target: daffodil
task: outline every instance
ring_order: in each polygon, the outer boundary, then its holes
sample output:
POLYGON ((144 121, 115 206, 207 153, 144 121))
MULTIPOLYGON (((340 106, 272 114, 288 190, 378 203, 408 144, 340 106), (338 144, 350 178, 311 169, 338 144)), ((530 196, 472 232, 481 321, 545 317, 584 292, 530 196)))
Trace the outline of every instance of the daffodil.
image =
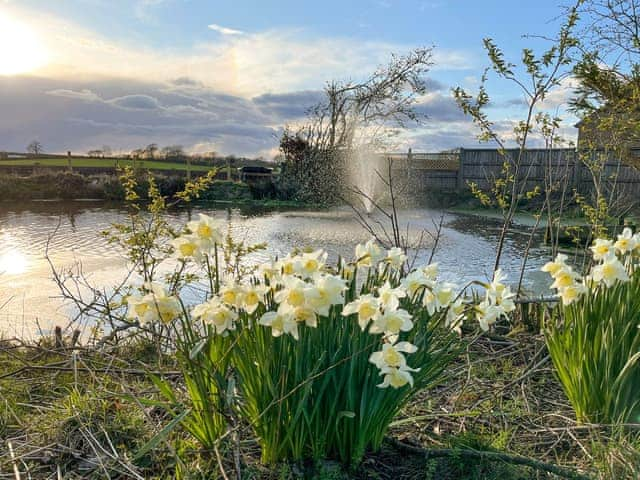
POLYGON ((308 298, 316 293, 310 287, 307 283, 297 277, 292 276, 288 276, 283 279, 284 288, 278 291, 274 296, 274 300, 279 304, 286 303, 293 307, 304 306, 308 298))
POLYGON ((229 281, 220 288, 219 294, 222 302, 230 306, 236 307, 238 308, 242 307, 244 300, 244 288, 242 285, 238 284, 233 281, 229 281))
POLYGON ((609 257, 602 263, 593 268, 591 274, 595 282, 604 282, 607 287, 610 287, 614 285, 616 281, 626 282, 630 279, 624 266, 617 257, 609 257))
POLYGON ((414 382, 411 372, 419 371, 419 369, 413 369, 409 367, 402 368, 384 367, 380 370, 380 374, 384 376, 383 382, 377 386, 380 388, 386 388, 390 386, 396 389, 400 388, 408 384, 412 387, 414 382))
POLYGON ((435 281, 437 278, 439 270, 439 265, 438 262, 427 265, 421 269, 427 279, 432 280, 430 281, 435 281))
POLYGON ((257 270, 258 274, 263 278, 266 278, 269 282, 273 283, 277 282, 280 278, 282 271, 282 263, 274 259, 269 260, 271 261, 258 265, 257 270))
POLYGON ((458 288, 455 284, 445 282, 441 284, 436 284, 432 287, 426 289, 423 298, 423 304, 427 309, 428 313, 432 315, 436 312, 447 308, 454 300, 456 296, 455 290, 458 288))
POLYGON ((272 332, 272 336, 277 337, 281 336, 283 334, 290 334, 293 338, 297 340, 299 339, 298 330, 298 323, 291 308, 286 306, 282 306, 276 311, 265 312, 260 319, 258 324, 270 327, 272 332))
POLYGON ((170 243, 174 248, 174 252, 173 256, 179 259, 188 259, 192 258, 199 262, 202 261, 204 253, 201 247, 202 245, 198 238, 194 235, 183 235, 171 240, 170 243))
POLYGON ((244 286, 243 290, 242 301, 242 307, 247 313, 252 314, 264 300, 264 298, 266 291, 266 287, 262 285, 258 284, 250 284, 244 286))
POLYGON ((423 270, 415 270, 402 279, 401 284, 404 289, 408 294, 410 298, 413 298, 422 288, 430 286, 434 284, 432 277, 426 275, 423 270))
POLYGON ((206 324, 212 325, 216 334, 227 334, 228 331, 235 330, 235 323, 238 318, 238 314, 226 305, 217 296, 204 303, 195 306, 192 311, 192 317, 200 320, 206 324))
POLYGON ((561 298, 563 305, 567 306, 579 299, 587 290, 586 286, 582 283, 575 282, 575 283, 569 286, 559 289, 558 293, 561 298))
POLYGON ((344 279, 338 276, 327 274, 323 274, 316 277, 313 285, 307 288, 306 292, 308 304, 320 315, 325 316, 329 314, 329 310, 332 305, 342 304, 344 301, 344 291, 347 287, 344 279))
POLYGON ((407 297, 407 295, 402 287, 393 288, 387 280, 382 286, 378 287, 378 294, 382 308, 387 309, 396 310, 399 306, 399 299, 407 297))
POLYGON ((281 260, 282 275, 294 275, 299 269, 298 264, 301 259, 297 256, 293 256, 289 253, 288 255, 281 260))
POLYGON ((503 309, 499 306, 495 304, 486 299, 476 306, 476 316, 482 330, 484 331, 488 331, 491 325, 492 325, 505 313, 503 309))
POLYGON ((304 278, 310 278, 322 270, 326 261, 327 253, 322 250, 318 250, 311 253, 303 253, 299 258, 295 265, 295 271, 304 278))
POLYGON ((355 253, 358 266, 371 267, 375 267, 385 256, 384 252, 377 243, 375 239, 371 239, 364 244, 358 244, 355 249, 355 253))
POLYGON ((396 270, 400 270, 403 266, 408 258, 402 249, 397 247, 393 247, 387 251, 386 258, 383 260, 396 270))
POLYGON ((187 227, 191 233, 207 246, 212 247, 216 244, 223 244, 223 236, 216 221, 211 217, 201 213, 198 220, 191 221, 187 223, 187 227))
POLYGON ((614 247, 617 252, 624 255, 625 254, 634 251, 638 246, 638 240, 636 236, 632 232, 630 228, 624 228, 622 234, 618 235, 617 240, 614 244, 614 247))
POLYGON ((489 285, 486 292, 486 297, 489 302, 499 306, 503 313, 505 314, 515 310, 515 302, 514 304, 515 293, 511 292, 511 288, 503 283, 507 276, 499 269, 494 272, 494 277, 492 281, 489 285))
POLYGON ((147 283, 144 287, 149 293, 143 296, 131 296, 127 298, 128 303, 131 308, 128 314, 129 318, 133 318, 137 319, 142 323, 151 323, 159 320, 165 323, 169 323, 179 317, 182 312, 180 303, 176 297, 169 295, 164 287, 156 283, 147 283))
POLYGON ((596 239, 594 243, 590 248, 593 254, 594 260, 599 261, 603 261, 615 255, 615 252, 612 240, 604 239, 596 239))
POLYGON ((567 263, 566 265, 567 256, 563 254, 558 254, 554 261, 548 262, 541 268, 542 271, 548 273, 552 276, 554 276, 561 270, 568 267, 567 263))
POLYGON ((383 344, 381 351, 377 351, 371 354, 369 360, 371 363, 375 364, 377 368, 381 369, 385 367, 389 367, 402 368, 407 366, 406 360, 403 353, 413 353, 417 351, 417 347, 408 342, 399 342, 394 344, 387 343, 383 344))
POLYGON ((285 309, 289 309, 297 322, 302 323, 309 327, 316 328, 317 326, 317 315, 314 309, 305 306, 293 307, 283 304, 285 309))
POLYGON ((463 298, 457 298, 454 302, 449 305, 446 316, 445 321, 445 326, 450 328, 461 334, 461 325, 464 318, 466 307, 462 299, 463 298))
POLYGON ((555 273, 554 280, 550 288, 559 289, 566 288, 574 285, 576 281, 580 278, 578 274, 571 269, 573 268, 566 266, 555 273))
POLYGON ((395 310, 387 310, 382 314, 374 316, 373 321, 370 327, 369 332, 373 334, 383 333, 387 335, 397 335, 401 331, 409 331, 413 328, 413 324, 411 314, 405 310, 401 309, 395 310))
POLYGON ((379 299, 370 294, 366 294, 359 297, 350 303, 345 305, 342 311, 342 316, 348 316, 357 313, 358 317, 358 323, 361 329, 364 331, 368 324, 379 312, 379 299))

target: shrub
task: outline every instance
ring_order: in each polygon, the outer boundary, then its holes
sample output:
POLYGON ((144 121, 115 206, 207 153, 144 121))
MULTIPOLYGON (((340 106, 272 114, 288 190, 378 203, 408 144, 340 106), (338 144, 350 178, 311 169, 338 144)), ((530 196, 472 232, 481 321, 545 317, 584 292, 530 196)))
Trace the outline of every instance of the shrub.
POLYGON ((597 423, 615 423, 640 422, 640 286, 640 269, 636 268, 640 251, 640 234, 632 235, 631 229, 625 229, 616 242, 610 240, 598 239, 591 248, 595 264, 588 275, 583 278, 566 264, 566 256, 560 255, 542 268, 555 278, 552 287, 557 289, 561 300, 546 330, 546 342, 559 379, 575 411, 578 421, 597 423))

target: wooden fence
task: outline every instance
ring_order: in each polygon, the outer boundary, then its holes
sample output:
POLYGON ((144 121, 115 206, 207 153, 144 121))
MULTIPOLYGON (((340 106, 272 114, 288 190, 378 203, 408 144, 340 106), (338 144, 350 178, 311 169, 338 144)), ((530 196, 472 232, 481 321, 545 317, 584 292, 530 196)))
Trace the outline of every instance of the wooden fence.
MULTIPOLYGON (((490 188, 494 180, 503 176, 503 167, 505 163, 518 158, 519 151, 514 149, 501 152, 496 149, 459 149, 453 152, 435 153, 416 153, 412 152, 386 155, 392 162, 392 167, 396 175, 405 176, 411 187, 417 193, 430 191, 453 192, 461 192, 468 190, 470 182, 482 189, 490 188)), ((523 183, 526 190, 531 190, 536 186, 557 185, 566 181, 568 189, 586 195, 592 191, 594 183, 591 171, 585 164, 579 153, 574 149, 527 149, 520 160, 519 181, 523 183)), ((610 190, 615 186, 615 196, 636 202, 640 197, 640 171, 614 158, 608 158, 604 163, 604 168, 601 175, 606 189, 610 190)), ((593 152, 592 157, 603 155, 603 152, 593 152)))

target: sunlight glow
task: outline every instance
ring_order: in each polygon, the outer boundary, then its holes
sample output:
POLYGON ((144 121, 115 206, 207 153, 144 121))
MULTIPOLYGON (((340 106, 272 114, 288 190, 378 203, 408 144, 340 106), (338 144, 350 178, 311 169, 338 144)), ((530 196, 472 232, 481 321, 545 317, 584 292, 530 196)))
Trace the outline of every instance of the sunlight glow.
POLYGON ((0 274, 19 274, 23 273, 27 270, 28 264, 26 256, 17 250, 11 250, 0 256, 0 274))
POLYGON ((46 64, 48 57, 46 50, 40 41, 36 33, 30 28, 23 23, 0 13, 0 75, 12 75, 30 72, 46 64))

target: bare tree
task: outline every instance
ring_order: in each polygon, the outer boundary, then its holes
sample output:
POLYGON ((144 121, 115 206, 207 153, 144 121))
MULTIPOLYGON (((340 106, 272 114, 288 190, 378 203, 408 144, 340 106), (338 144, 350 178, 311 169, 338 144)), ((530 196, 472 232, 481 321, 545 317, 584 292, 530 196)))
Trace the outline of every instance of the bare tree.
POLYGON ((42 153, 43 153, 43 148, 42 144, 38 141, 37 140, 33 140, 27 147, 27 153, 32 154, 30 155, 36 156, 42 153))
POLYGON ((148 145, 143 149, 143 153, 146 158, 153 159, 158 151, 159 148, 157 144, 153 143, 152 143, 148 145))
POLYGON ((283 181, 288 183, 302 199, 318 201, 333 201, 339 197, 339 191, 345 179, 344 170, 352 151, 364 146, 372 151, 379 150, 407 123, 421 120, 414 107, 420 96, 426 92, 426 74, 432 64, 432 48, 418 48, 402 56, 393 55, 388 64, 379 67, 362 81, 330 81, 325 86, 323 100, 309 110, 307 122, 297 130, 286 129, 281 139, 280 148, 284 158, 283 181))

